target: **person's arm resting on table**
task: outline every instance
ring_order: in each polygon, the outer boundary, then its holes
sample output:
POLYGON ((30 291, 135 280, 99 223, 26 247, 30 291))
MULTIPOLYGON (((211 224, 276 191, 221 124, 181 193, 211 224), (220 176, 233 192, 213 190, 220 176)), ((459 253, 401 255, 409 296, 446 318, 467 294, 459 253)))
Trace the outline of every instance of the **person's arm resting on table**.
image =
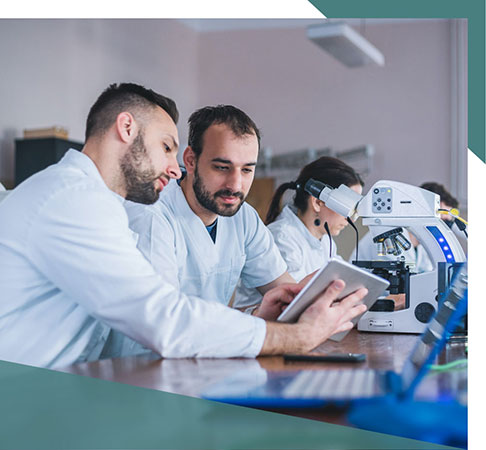
MULTIPOLYGON (((287 353, 304 353, 312 350, 334 334, 349 330, 353 327, 352 319, 366 311, 366 306, 360 302, 367 293, 367 289, 363 288, 349 295, 339 302, 334 303, 339 297, 340 292, 344 289, 345 283, 341 280, 335 280, 318 299, 303 312, 296 324, 290 324, 267 322, 267 331, 265 339, 260 355, 265 355, 287 353)), ((274 291, 267 293, 262 302, 262 306, 266 302, 278 301, 279 294, 275 291, 275 298, 266 298, 272 295, 274 291)), ((294 285, 293 290, 300 290, 294 287, 299 285, 294 285)), ((276 289, 286 289, 283 286, 276 289)))
MULTIPOLYGON (((259 354, 273 354, 286 352, 306 351, 316 346, 333 334, 351 327, 350 319, 363 312, 364 306, 355 306, 365 294, 358 291, 335 306, 330 306, 340 292, 336 287, 330 288, 310 307, 304 312, 296 324, 276 324, 243 314, 219 303, 183 295, 170 284, 165 283, 139 251, 127 226, 127 218, 122 204, 109 193, 105 194, 88 186, 73 186, 54 194, 41 206, 42 211, 26 237, 29 248, 29 258, 53 285, 82 307, 89 314, 166 357, 253 357, 259 354)), ((283 285, 267 293, 265 303, 287 302, 296 294, 296 288, 287 288, 283 285)))
POLYGON ((198 298, 181 294, 173 285, 163 281, 137 248, 127 224, 127 218, 121 202, 108 192, 104 194, 100 190, 74 186, 56 193, 54 198, 40 206, 43 212, 27 236, 30 252, 29 257, 48 279, 91 315, 165 357, 255 357, 261 349, 266 330, 264 322, 226 307, 216 302, 203 301, 198 298), (61 212, 58 205, 63 205, 61 212))

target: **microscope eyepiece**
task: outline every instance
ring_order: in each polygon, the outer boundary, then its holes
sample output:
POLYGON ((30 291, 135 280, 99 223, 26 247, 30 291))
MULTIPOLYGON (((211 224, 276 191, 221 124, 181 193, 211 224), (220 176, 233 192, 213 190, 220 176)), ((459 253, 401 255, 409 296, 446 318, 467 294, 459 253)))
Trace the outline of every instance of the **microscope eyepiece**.
POLYGON ((304 187, 304 190, 314 197, 319 198, 320 194, 322 191, 327 185, 324 183, 317 180, 310 178, 306 183, 304 187))

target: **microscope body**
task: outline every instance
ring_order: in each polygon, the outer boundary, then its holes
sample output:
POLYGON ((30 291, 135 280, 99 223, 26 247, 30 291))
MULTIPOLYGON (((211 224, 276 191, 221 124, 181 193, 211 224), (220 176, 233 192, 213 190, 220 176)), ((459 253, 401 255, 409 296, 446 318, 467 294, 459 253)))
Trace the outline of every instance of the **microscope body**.
POLYGON ((375 243, 388 256, 372 261, 361 261, 355 262, 358 266, 367 268, 390 281, 390 293, 405 293, 405 308, 397 311, 369 311, 362 316, 358 323, 358 329, 364 331, 415 333, 421 333, 437 308, 438 296, 438 263, 458 263, 466 260, 463 250, 454 234, 440 218, 438 211, 441 202, 438 195, 417 187, 394 181, 383 180, 376 183, 359 203, 357 209, 358 214, 363 220, 363 225, 368 226, 375 243), (412 233, 423 246, 433 264, 434 271, 422 273, 413 273, 413 267, 407 267, 404 260, 400 255, 406 248, 408 240, 401 234, 403 227, 412 233))

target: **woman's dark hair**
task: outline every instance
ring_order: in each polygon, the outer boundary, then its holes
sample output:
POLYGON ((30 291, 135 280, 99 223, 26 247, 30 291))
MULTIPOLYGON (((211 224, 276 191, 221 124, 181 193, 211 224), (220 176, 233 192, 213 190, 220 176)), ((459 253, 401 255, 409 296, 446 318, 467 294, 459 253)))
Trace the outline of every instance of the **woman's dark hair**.
POLYGON ((273 222, 281 212, 281 200, 284 193, 287 189, 293 189, 297 191, 293 200, 294 205, 302 214, 307 210, 309 194, 304 190, 305 183, 312 178, 325 183, 332 187, 336 188, 343 184, 350 186, 358 184, 365 185, 357 172, 352 168, 337 158, 329 157, 322 157, 305 166, 301 171, 296 181, 284 183, 278 187, 272 199, 265 221, 267 225, 273 222))

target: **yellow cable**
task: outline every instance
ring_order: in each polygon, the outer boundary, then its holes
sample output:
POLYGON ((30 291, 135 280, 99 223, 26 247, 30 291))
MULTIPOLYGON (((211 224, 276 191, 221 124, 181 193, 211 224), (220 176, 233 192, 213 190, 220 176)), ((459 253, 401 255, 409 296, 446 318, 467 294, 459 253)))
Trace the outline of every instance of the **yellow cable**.
POLYGON ((450 209, 452 210, 442 209, 438 209, 438 212, 442 214, 447 214, 455 218, 456 218, 465 224, 468 225, 468 222, 464 219, 459 216, 459 212, 458 209, 454 208, 450 209))

